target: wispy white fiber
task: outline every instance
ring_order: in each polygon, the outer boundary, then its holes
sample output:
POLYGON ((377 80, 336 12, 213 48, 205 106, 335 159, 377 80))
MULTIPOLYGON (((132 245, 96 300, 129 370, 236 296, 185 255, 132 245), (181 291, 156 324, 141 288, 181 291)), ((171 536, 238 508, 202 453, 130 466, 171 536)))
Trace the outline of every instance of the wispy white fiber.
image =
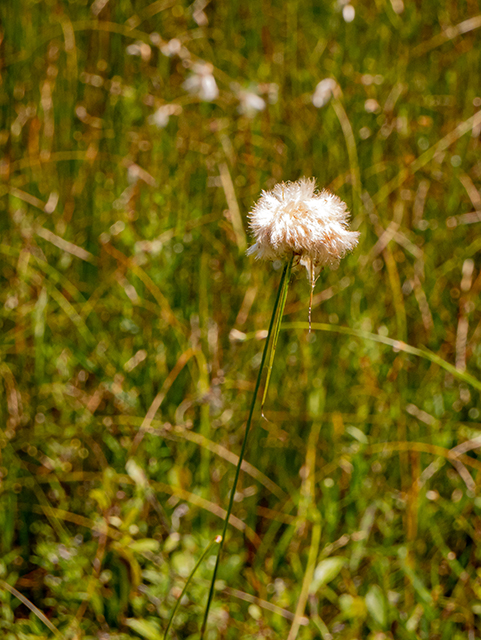
POLYGON ((263 191, 260 198, 248 215, 250 229, 256 243, 248 249, 247 254, 253 254, 259 259, 277 260, 297 256, 300 263, 306 268, 309 281, 314 284, 323 266, 336 266, 343 257, 358 244, 359 232, 349 231, 349 214, 345 203, 337 196, 325 189, 317 192, 315 178, 302 178, 298 181, 277 184, 271 191, 263 191))

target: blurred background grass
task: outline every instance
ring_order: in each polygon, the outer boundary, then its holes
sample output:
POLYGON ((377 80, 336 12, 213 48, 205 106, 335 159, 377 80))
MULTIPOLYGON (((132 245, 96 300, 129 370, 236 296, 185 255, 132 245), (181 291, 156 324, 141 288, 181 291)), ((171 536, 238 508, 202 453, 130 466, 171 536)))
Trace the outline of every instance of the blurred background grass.
MULTIPOLYGON (((480 8, 478 2, 378 0, 374 2, 238 1, 25 0, 1 2, 0 185, 0 554, 1 636, 8 639, 68 638, 160 638, 185 581, 204 548, 220 530, 281 265, 260 264, 246 257, 246 214, 262 189, 307 175, 335 191, 352 210, 352 227, 361 231, 360 248, 335 271, 322 273, 314 296, 313 333, 307 333, 308 281, 300 272, 291 285, 266 408, 267 421, 258 417, 248 445, 246 472, 242 474, 207 637, 211 638, 394 638, 481 638, 481 498, 479 490, 481 327, 480 192, 480 8)), ((197 638, 214 561, 211 555, 196 575, 174 621, 175 638, 197 638)))

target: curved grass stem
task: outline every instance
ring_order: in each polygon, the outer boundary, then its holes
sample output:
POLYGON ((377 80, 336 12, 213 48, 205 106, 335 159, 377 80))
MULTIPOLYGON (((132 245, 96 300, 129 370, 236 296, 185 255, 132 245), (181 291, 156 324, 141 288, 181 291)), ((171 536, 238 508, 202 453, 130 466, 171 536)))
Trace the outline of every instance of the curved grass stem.
POLYGON ((45 626, 60 640, 62 640, 62 635, 49 619, 45 616, 43 612, 38 609, 35 605, 16 589, 5 581, 0 579, 0 584, 3 589, 7 591, 16 598, 23 604, 30 609, 37 618, 42 621, 45 626))
MULTIPOLYGON (((244 437, 232 487, 227 511, 211 583, 199 640, 202 640, 205 632, 210 608, 213 598, 216 578, 229 521, 233 506, 234 499, 246 448, 248 436, 252 423, 252 419, 259 390, 263 371, 269 349, 269 346, 272 342, 272 348, 275 352, 275 346, 277 342, 276 331, 278 336, 280 329, 281 316, 285 303, 292 267, 294 256, 285 265, 279 285, 263 352, 245 431, 244 437)), ((273 353, 272 351, 270 364, 272 367, 273 353)))

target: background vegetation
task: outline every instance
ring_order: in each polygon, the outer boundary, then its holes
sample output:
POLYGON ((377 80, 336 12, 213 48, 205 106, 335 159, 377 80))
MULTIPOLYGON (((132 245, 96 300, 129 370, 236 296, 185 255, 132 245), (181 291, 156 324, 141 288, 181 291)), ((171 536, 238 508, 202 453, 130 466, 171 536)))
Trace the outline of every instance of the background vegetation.
MULTIPOLYGON (((291 285, 264 420, 258 415, 250 440, 209 625, 208 638, 445 639, 481 638, 481 501, 479 481, 481 359, 480 148, 481 9, 476 0, 378 0, 374 2, 245 0, 223 2, 168 0, 9 0, 1 2, 0 185, 0 630, 1 638, 160 639, 190 570, 221 527, 281 266, 246 259, 246 214, 263 188, 311 174, 347 201, 362 242, 337 271, 323 273, 315 290, 312 334, 307 333, 308 281, 300 271, 291 285)), ((178 638, 197 638, 213 566, 213 550, 199 569, 182 602, 171 633, 178 638)))

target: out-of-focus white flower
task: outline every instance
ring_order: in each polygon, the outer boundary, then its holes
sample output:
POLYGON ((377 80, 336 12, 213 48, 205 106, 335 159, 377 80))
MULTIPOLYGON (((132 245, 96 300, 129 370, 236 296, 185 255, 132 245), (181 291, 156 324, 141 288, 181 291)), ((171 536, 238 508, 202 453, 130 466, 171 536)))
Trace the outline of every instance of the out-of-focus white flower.
POLYGON ((198 10, 193 12, 193 18, 198 25, 199 26, 205 26, 208 24, 208 20, 207 16, 204 11, 198 10))
POLYGON ((200 62, 192 64, 192 75, 183 83, 183 87, 190 93, 198 95, 201 100, 210 102, 218 98, 219 92, 213 73, 213 65, 209 63, 200 62))
POLYGON ((195 0, 192 6, 192 16, 195 22, 200 26, 206 26, 208 23, 208 19, 206 13, 203 11, 209 2, 209 0, 195 0))
POLYGON ((266 104, 264 99, 257 94, 251 91, 244 91, 242 90, 238 92, 239 104, 239 112, 244 115, 252 117, 258 112, 264 110, 266 104))
POLYGON ((167 57, 172 57, 177 56, 183 60, 190 60, 190 53, 188 49, 182 44, 181 40, 177 38, 173 38, 168 41, 163 41, 158 33, 154 33, 150 35, 151 42, 157 46, 158 46, 162 54, 167 57))
POLYGON ((345 21, 349 23, 353 21, 355 17, 355 10, 354 6, 350 4, 346 4, 343 8, 342 10, 342 14, 345 21))
POLYGON ((127 171, 127 179, 129 183, 130 184, 134 184, 138 181, 139 177, 139 169, 138 165, 134 164, 132 164, 128 166, 127 171))
MULTIPOLYGON (((138 165, 134 163, 130 163, 127 168, 127 176, 129 184, 135 184, 139 179, 152 186, 156 187, 157 183, 155 179, 144 169, 138 165)), ((116 202, 114 202, 114 208, 116 207, 116 203, 118 203, 119 207, 125 206, 124 202, 124 198, 127 197, 127 201, 131 197, 128 193, 128 187, 116 202)))
POLYGON ((136 56, 140 56, 144 61, 148 61, 151 56, 151 47, 147 44, 141 41, 138 41, 133 44, 127 46, 126 51, 128 55, 136 56))
POLYGON ((294 255, 299 258, 299 263, 306 268, 308 277, 313 286, 323 266, 336 266, 342 258, 358 244, 359 232, 350 231, 348 227, 349 213, 344 202, 337 196, 326 190, 317 193, 315 179, 302 178, 298 181, 277 184, 271 191, 263 191, 260 198, 248 215, 250 229, 256 243, 248 249, 247 254, 255 254, 257 258, 273 260, 286 259, 294 255))
POLYGON ((179 115, 182 111, 182 106, 175 104, 166 104, 161 106, 156 110, 154 114, 150 115, 148 119, 148 122, 158 127, 159 128, 163 128, 167 126, 170 116, 175 115, 179 115))
POLYGON ((177 38, 173 38, 163 45, 160 49, 163 55, 170 57, 174 56, 179 54, 182 48, 182 42, 177 38))
POLYGON ((315 107, 318 108, 322 107, 328 103, 332 96, 338 92, 338 86, 336 81, 332 78, 326 78, 319 82, 312 97, 312 101, 315 107))
POLYGON ((393 9, 395 13, 400 14, 404 11, 404 5, 403 0, 391 0, 391 2, 393 9))
POLYGON ((381 108, 377 100, 371 98, 365 101, 364 107, 367 113, 377 113, 381 111, 381 108))

